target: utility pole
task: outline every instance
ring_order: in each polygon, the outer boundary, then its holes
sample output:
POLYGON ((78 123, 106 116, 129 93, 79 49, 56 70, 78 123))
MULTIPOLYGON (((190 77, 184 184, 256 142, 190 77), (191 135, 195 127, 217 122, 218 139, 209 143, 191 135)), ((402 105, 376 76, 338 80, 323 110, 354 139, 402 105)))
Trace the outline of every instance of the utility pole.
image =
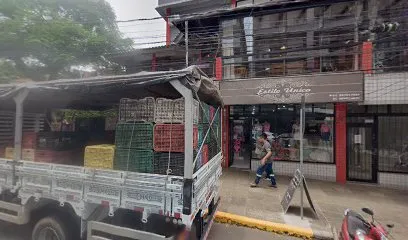
POLYGON ((304 94, 301 98, 300 120, 300 165, 299 169, 301 174, 300 188, 300 192, 301 196, 300 195, 301 207, 301 218, 303 221, 304 215, 304 204, 303 195, 304 188, 303 181, 303 163, 304 159, 303 144, 304 133, 305 119, 305 98, 304 94))
POLYGON ((185 39, 186 55, 186 67, 190 66, 189 65, 189 41, 188 24, 188 20, 186 20, 185 23, 185 39))

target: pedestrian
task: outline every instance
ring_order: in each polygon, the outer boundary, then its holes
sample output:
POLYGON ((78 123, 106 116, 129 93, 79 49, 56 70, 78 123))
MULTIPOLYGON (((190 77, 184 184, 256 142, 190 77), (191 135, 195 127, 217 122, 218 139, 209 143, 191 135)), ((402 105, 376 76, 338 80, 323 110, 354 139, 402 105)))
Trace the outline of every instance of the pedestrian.
POLYGON ((261 155, 263 156, 260 161, 260 165, 257 170, 255 182, 251 184, 251 187, 257 187, 262 177, 263 172, 265 172, 270 176, 271 184, 270 186, 276 188, 277 186, 275 177, 273 171, 272 155, 273 155, 272 151, 271 146, 267 139, 267 135, 264 133, 262 133, 258 140, 260 147, 261 155))

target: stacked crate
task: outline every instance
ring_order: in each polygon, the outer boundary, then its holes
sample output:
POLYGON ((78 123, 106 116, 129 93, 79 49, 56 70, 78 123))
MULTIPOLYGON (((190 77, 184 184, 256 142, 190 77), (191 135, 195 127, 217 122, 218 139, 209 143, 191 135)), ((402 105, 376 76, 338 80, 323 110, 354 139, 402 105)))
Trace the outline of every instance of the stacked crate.
MULTIPOLYGON (((185 111, 184 98, 174 100, 162 98, 158 98, 156 101, 156 110, 154 120, 155 118, 155 123, 184 123, 185 111)), ((193 115, 193 123, 196 124, 199 122, 199 117, 200 113, 199 106, 199 102, 196 100, 194 100, 193 115)))
MULTIPOLYGON (((185 129, 184 124, 156 124, 154 127, 154 150, 157 152, 174 152, 183 153, 185 150, 185 129)), ((194 126, 193 129, 193 147, 197 149, 198 143, 198 128, 194 126)))
POLYGON ((184 174, 184 157, 185 157, 184 153, 179 153, 159 152, 155 152, 154 157, 154 173, 156 174, 160 174, 165 175, 169 173, 169 175, 183 176, 184 174), (168 168, 170 172, 167 172, 168 168))
MULTIPOLYGON (((35 156, 36 152, 35 149, 22 149, 21 154, 21 159, 27 161, 35 161, 35 156)), ((10 147, 6 147, 8 148, 5 148, 5 154, 4 158, 9 159, 14 159, 14 148, 10 147)))
POLYGON ((207 123, 207 124, 211 121, 209 120, 210 118, 210 106, 207 104, 203 102, 201 102, 200 111, 199 119, 199 123, 207 123))
POLYGON ((115 146, 116 144, 115 157, 113 167, 116 170, 129 171, 147 173, 153 173, 153 131, 156 108, 156 100, 150 97, 142 99, 121 99, 119 109, 119 121, 116 127, 115 138, 115 146))
POLYGON ((118 170, 127 171, 147 173, 153 173, 153 151, 149 149, 141 149, 121 148, 117 148, 115 154, 114 169, 118 170))
POLYGON ((120 100, 119 115, 119 122, 154 122, 156 107, 156 103, 154 98, 149 97, 142 99, 131 99, 125 98, 120 100))
POLYGON ((34 132, 24 132, 22 136, 22 148, 27 149, 35 149, 37 145, 37 141, 38 133, 34 132))

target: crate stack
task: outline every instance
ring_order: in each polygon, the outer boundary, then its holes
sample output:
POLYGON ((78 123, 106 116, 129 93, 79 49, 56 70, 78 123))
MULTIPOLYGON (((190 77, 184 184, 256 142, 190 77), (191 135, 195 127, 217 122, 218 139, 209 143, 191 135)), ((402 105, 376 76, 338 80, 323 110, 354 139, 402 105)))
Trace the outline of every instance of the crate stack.
MULTIPOLYGON (((35 157, 37 141, 37 133, 35 132, 23 132, 22 138, 22 142, 21 159, 27 161, 35 161, 35 157)), ((14 159, 14 148, 12 147, 7 147, 5 148, 4 149, 4 158, 9 159, 14 159)))
MULTIPOLYGON (((154 131, 154 149, 155 153, 154 160, 154 173, 161 174, 168 174, 182 176, 184 172, 185 133, 184 129, 185 117, 184 98, 172 100, 170 99, 158 98, 156 102, 155 122, 154 131)), ((194 100, 193 115, 193 121, 194 125, 193 132, 193 146, 195 150, 199 142, 199 130, 197 126, 200 114, 198 101, 194 100)))
POLYGON ((151 122, 138 122, 135 121, 131 122, 123 122, 117 123, 115 141, 116 149, 113 167, 116 170, 131 171, 135 172, 152 173, 153 171, 153 130, 154 124, 151 122))
POLYGON ((209 112, 209 122, 213 122, 212 127, 211 131, 210 129, 208 148, 208 160, 210 160, 216 155, 219 153, 221 145, 221 135, 220 112, 215 111, 217 109, 212 106, 208 106, 209 112))
POLYGON ((147 98, 139 99, 121 99, 119 109, 119 121, 116 126, 115 139, 115 152, 113 164, 113 169, 117 170, 137 172, 148 173, 153 173, 153 134, 156 106, 156 100, 151 97, 147 98))

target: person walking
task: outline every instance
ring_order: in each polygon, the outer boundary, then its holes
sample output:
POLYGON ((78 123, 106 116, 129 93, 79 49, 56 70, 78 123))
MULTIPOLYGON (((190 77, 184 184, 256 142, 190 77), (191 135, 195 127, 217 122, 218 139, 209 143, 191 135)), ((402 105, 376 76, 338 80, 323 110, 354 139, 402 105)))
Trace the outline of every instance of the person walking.
POLYGON ((271 146, 267 139, 267 135, 264 133, 262 133, 258 140, 260 148, 261 156, 263 156, 260 161, 260 165, 257 170, 255 182, 251 184, 251 187, 257 187, 262 177, 263 172, 266 172, 269 176, 271 181, 271 185, 269 186, 276 188, 277 186, 275 177, 273 171, 272 155, 273 155, 271 148, 271 146))

